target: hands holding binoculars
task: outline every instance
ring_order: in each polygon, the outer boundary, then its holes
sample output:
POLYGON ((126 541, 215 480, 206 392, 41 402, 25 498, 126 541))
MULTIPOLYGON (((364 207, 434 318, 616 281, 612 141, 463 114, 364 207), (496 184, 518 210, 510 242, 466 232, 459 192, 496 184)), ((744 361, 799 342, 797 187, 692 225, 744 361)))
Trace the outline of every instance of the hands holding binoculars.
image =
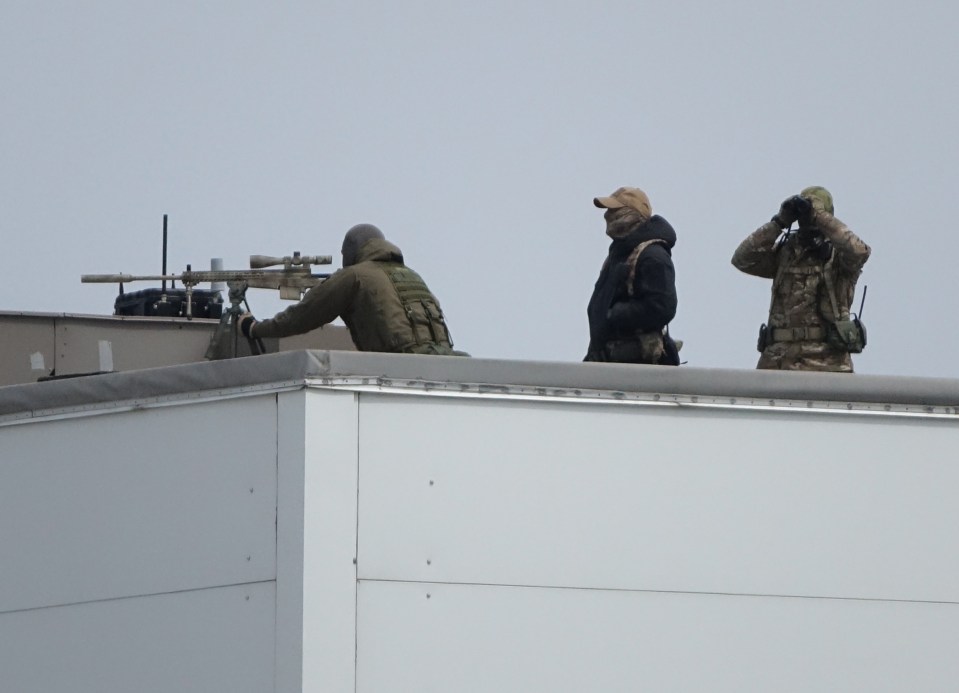
POLYGON ((811 215, 814 208, 813 201, 798 195, 795 195, 788 198, 781 204, 779 212, 772 219, 782 228, 787 228, 793 223, 804 219, 811 215))

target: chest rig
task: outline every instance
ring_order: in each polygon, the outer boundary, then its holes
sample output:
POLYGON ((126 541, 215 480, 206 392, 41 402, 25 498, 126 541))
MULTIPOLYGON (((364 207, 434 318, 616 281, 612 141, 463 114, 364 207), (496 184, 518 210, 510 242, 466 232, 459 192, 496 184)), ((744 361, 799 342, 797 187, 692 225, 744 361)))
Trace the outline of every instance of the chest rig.
MULTIPOLYGON (((866 343, 866 329, 857 316, 851 315, 844 303, 841 308, 836 293, 833 268, 836 254, 827 240, 824 245, 816 249, 825 261, 809 265, 794 265, 790 256, 780 261, 773 283, 770 310, 772 314, 778 292, 786 276, 818 276, 820 280, 813 298, 814 309, 821 321, 821 326, 773 327, 765 324, 761 326, 757 347, 760 352, 772 344, 779 342, 824 342, 839 350, 860 354, 866 343), (830 304, 831 316, 824 315, 820 308, 819 295, 824 289, 830 304)), ((778 252, 784 252, 782 245, 778 252)))
POLYGON ((435 345, 452 348, 452 341, 441 308, 421 277, 414 271, 404 265, 390 263, 383 268, 396 291, 404 312, 409 322, 414 341, 410 347, 410 351, 419 351, 422 346, 435 345))

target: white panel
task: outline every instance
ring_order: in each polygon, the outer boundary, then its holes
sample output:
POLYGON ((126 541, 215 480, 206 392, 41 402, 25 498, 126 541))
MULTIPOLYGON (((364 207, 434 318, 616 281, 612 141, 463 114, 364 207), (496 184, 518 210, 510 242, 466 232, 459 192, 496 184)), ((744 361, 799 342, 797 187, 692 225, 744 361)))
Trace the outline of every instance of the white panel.
POLYGON ((959 607, 916 603, 506 587, 360 582, 358 602, 357 692, 391 691, 446 692, 560 692, 606 691, 807 693, 811 691, 954 692, 959 671, 954 645, 959 641, 959 607))
POLYGON ((130 693, 196 692, 201 693, 262 693, 273 690, 273 652, 274 584, 270 582, 249 585, 116 600, 0 614, 0 690, 21 693, 130 693))
POLYGON ((357 396, 350 392, 308 391, 306 398, 306 448, 304 490, 303 601, 303 693, 335 691, 354 692, 355 672, 356 536, 357 526, 357 396))
POLYGON ((275 693, 298 693, 302 692, 303 655, 303 546, 305 451, 305 389, 277 394, 277 509, 276 654, 276 674, 275 693))
POLYGON ((28 424, 0 428, 0 611, 273 579, 275 573, 276 433, 275 395, 28 424))
POLYGON ((959 449, 959 428, 952 422, 795 413, 508 402, 362 395, 359 578, 695 591, 959 601, 959 552, 954 528, 959 526, 959 466, 947 451, 959 449))

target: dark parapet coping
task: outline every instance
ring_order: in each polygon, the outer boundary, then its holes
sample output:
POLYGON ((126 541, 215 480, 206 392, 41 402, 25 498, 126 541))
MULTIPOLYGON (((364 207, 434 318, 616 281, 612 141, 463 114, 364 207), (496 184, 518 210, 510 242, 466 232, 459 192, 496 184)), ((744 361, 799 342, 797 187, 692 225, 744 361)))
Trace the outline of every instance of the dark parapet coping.
POLYGON ((552 392, 584 390, 631 394, 636 393, 778 401, 840 402, 959 408, 959 379, 722 369, 572 362, 550 362, 313 350, 288 352, 213 362, 204 362, 0 387, 0 418, 29 418, 33 413, 125 402, 254 388, 258 390, 306 386, 313 380, 335 378, 368 378, 395 384, 403 382, 465 384, 487 390, 518 386, 552 392))

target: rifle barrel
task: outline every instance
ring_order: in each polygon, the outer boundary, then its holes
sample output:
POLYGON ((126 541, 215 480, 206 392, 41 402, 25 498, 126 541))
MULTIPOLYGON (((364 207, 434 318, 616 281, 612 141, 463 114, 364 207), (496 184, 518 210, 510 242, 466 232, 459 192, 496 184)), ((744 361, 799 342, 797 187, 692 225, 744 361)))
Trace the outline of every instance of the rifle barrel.
POLYGON ((172 280, 179 279, 179 275, 141 275, 119 274, 89 274, 85 275, 81 275, 81 283, 126 283, 134 281, 143 281, 172 280))
POLYGON ((251 270, 189 271, 178 274, 160 275, 105 274, 95 275, 81 275, 81 283, 129 283, 137 281, 156 281, 161 280, 178 281, 187 286, 194 286, 202 283, 244 281, 252 288, 278 289, 283 286, 309 288, 318 284, 328 277, 328 274, 312 274, 305 268, 295 268, 288 270, 251 270))

